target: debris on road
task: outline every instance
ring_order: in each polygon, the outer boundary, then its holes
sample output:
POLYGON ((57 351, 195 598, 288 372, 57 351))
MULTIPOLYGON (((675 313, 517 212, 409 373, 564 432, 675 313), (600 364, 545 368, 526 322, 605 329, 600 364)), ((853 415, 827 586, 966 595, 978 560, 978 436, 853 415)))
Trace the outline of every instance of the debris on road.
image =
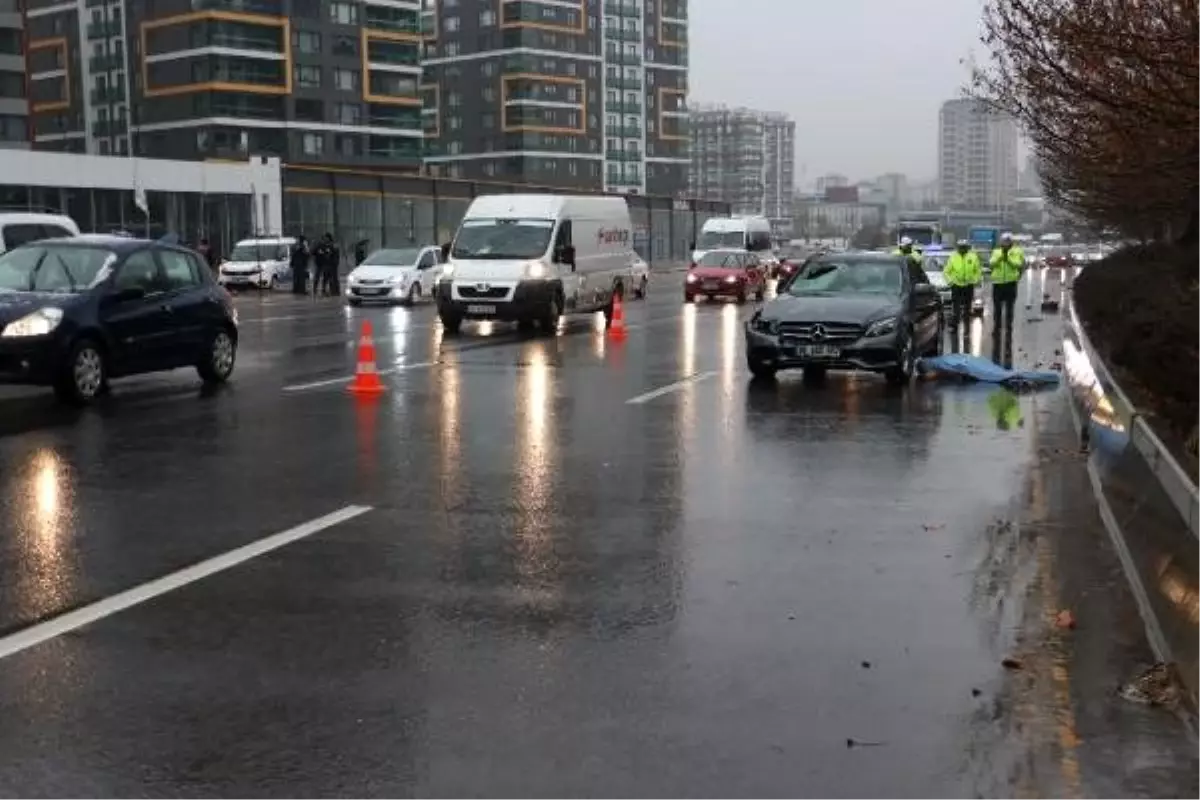
POLYGON ((1073 630, 1076 626, 1076 620, 1072 612, 1068 609, 1064 609, 1057 614, 1055 618, 1055 626, 1061 629, 1068 629, 1073 630))
POLYGON ((1118 690, 1119 695, 1130 702, 1157 707, 1175 708, 1179 703, 1182 695, 1173 665, 1165 662, 1158 662, 1118 690))
POLYGON ((865 660, 861 662, 861 667, 864 669, 870 669, 872 665, 870 661, 865 660))
POLYGON ((1022 660, 1015 657, 1009 656, 1002 659, 1001 664, 1005 669, 1012 670, 1022 670, 1024 665, 1022 660))
POLYGON ((922 526, 925 531, 935 531, 944 529, 947 526, 943 523, 941 524, 923 524, 922 526))
POLYGON ((971 690, 972 697, 980 697, 982 694, 982 690, 973 687, 971 690))

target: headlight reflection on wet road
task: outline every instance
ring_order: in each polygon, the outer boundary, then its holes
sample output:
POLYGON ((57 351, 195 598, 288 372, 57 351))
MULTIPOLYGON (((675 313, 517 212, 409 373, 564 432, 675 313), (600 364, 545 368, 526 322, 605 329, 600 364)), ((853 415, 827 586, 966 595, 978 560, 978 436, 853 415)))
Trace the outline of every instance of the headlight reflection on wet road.
POLYGON ((520 369, 517 380, 518 413, 516 446, 514 452, 517 495, 516 552, 518 573, 531 583, 544 584, 546 577, 555 570, 557 562, 553 555, 552 534, 554 523, 549 506, 549 498, 556 457, 556 447, 550 428, 552 417, 552 372, 550 358, 542 342, 528 349, 528 360, 520 369))

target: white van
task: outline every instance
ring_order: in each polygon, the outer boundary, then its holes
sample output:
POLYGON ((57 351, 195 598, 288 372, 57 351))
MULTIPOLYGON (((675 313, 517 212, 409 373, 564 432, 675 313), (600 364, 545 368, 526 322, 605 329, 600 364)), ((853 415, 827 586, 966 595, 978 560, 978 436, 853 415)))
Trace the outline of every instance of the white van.
POLYGON ((227 287, 253 287, 263 289, 274 288, 291 280, 290 255, 296 241, 292 236, 239 240, 227 258, 220 264, 218 272, 218 283, 227 287))
POLYGON ((634 256, 631 219, 624 198, 538 194, 500 194, 477 197, 467 211, 456 233, 436 296, 438 312, 446 332, 457 332, 465 319, 516 321, 525 329, 538 322, 547 333, 556 330, 561 313, 603 311, 611 319, 614 292, 623 289, 634 256))
POLYGON ((46 239, 72 237, 80 235, 80 230, 74 220, 64 215, 44 213, 0 212, 0 254, 30 242, 46 239))
POLYGON ((761 258, 771 254, 773 250, 770 223, 764 216, 739 216, 727 218, 710 218, 704 222, 698 240, 693 244, 692 263, 698 262, 708 250, 721 249, 737 249, 759 253, 761 258))

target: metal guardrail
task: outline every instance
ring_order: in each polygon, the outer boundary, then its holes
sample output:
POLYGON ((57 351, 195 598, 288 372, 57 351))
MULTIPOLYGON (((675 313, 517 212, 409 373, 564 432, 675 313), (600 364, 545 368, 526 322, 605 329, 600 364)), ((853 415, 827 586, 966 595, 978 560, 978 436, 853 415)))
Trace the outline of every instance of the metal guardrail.
POLYGON ((1196 485, 1119 386, 1091 343, 1076 313, 1073 298, 1067 306, 1069 323, 1076 332, 1081 346, 1109 397, 1115 401, 1114 407, 1129 433, 1130 442, 1140 453, 1194 536, 1200 537, 1200 494, 1196 485))

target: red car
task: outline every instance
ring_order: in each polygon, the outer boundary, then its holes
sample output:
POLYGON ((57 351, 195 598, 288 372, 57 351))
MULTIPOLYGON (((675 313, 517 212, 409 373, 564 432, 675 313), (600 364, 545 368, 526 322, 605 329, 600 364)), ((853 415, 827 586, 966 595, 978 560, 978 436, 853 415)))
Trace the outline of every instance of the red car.
POLYGON ((1074 263, 1073 257, 1066 248, 1051 248, 1046 253, 1043 259, 1042 266, 1048 268, 1065 268, 1072 267, 1074 263))
POLYGON ((693 302, 698 294, 704 296, 710 301, 720 297, 733 297, 741 304, 752 293, 759 302, 764 299, 767 277, 765 268, 754 253, 738 250, 713 250, 707 252, 697 261, 692 263, 685 279, 684 296, 685 302, 693 302))

